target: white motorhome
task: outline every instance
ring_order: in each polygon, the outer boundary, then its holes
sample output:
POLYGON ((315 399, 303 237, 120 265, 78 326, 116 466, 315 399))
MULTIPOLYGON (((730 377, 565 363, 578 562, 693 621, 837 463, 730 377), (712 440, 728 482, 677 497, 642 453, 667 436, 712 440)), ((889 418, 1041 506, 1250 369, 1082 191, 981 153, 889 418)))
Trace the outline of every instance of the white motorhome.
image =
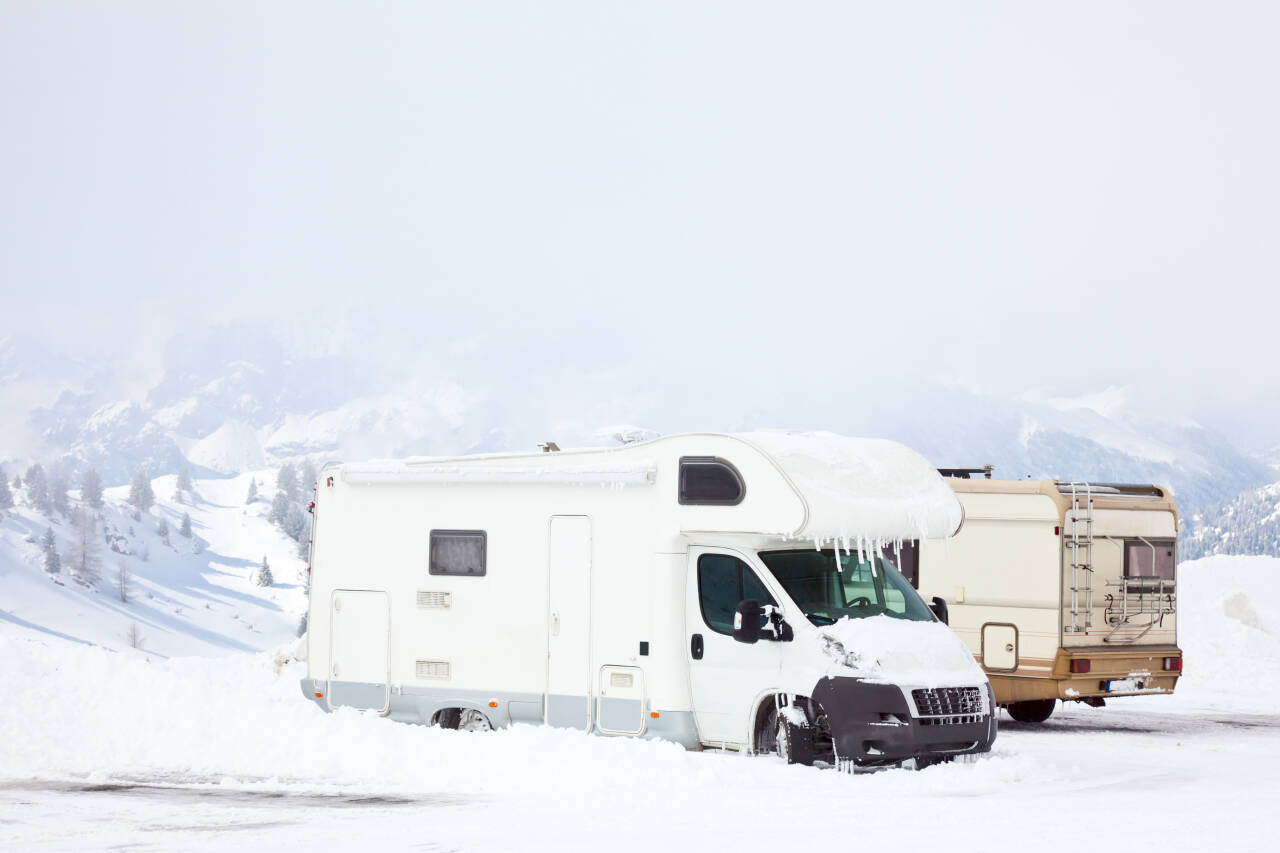
POLYGON ((948 606, 950 626, 963 638, 988 675, 998 703, 1021 722, 1041 722, 1050 716, 1058 701, 1077 701, 1099 706, 1112 697, 1172 692, 1182 671, 1182 653, 1177 644, 1176 567, 1177 506, 1168 490, 1161 486, 991 479, 989 469, 943 469, 966 511, 964 530, 948 543, 923 542, 913 577, 922 595, 942 597, 948 606))
POLYGON ((789 761, 863 767, 986 752, 996 735, 990 684, 962 643, 944 626, 893 566, 898 542, 953 535, 963 518, 959 501, 928 462, 900 444, 823 433, 683 434, 611 449, 329 465, 318 476, 311 564, 307 673, 302 692, 326 710, 347 706, 385 714, 397 720, 480 730, 522 722, 568 727, 605 735, 665 738, 687 746, 778 752, 789 761))

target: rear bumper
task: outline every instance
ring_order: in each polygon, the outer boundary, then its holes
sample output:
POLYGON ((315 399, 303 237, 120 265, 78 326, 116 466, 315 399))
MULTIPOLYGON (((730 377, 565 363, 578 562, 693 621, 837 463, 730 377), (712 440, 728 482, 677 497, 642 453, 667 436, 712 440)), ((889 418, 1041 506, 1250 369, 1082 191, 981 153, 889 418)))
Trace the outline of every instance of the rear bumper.
POLYGON ((1182 672, 1164 669, 1165 658, 1182 658, 1182 650, 1173 644, 1124 648, 1091 646, 1058 649, 1051 668, 1043 674, 1032 675, 987 673, 994 689, 997 704, 1006 705, 1013 702, 1052 699, 1067 701, 1097 698, 1172 693, 1182 672), (1072 672, 1072 661, 1089 660, 1089 672, 1072 672))
POLYGON ((996 720, 992 712, 991 696, 985 684, 980 687, 984 694, 985 713, 942 720, 932 720, 916 717, 902 688, 892 684, 866 682, 856 678, 823 678, 815 687, 811 697, 821 706, 827 717, 838 758, 862 766, 894 764, 910 759, 928 760, 989 751, 996 737, 996 720))
POLYGON ((1058 682, 1058 698, 1065 700, 1095 697, 1172 693, 1182 670, 1173 671, 1164 669, 1165 658, 1183 659, 1181 648, 1171 645, 1119 648, 1111 647, 1085 647, 1059 650, 1054 663, 1053 676, 1058 682), (1072 672, 1072 662, 1089 661, 1089 671, 1085 673, 1072 672))

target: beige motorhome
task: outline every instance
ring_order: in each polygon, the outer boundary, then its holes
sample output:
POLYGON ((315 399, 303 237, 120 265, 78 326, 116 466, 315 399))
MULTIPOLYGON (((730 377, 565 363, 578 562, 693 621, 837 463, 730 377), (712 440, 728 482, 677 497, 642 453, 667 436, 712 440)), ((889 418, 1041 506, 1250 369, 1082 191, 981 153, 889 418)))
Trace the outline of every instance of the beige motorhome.
POLYGON ((1040 722, 1048 718, 1059 699, 1101 706, 1108 697, 1172 692, 1183 667, 1176 632, 1176 505, 1168 490, 1160 486, 990 479, 990 469, 942 469, 965 509, 966 521, 954 539, 921 543, 916 581, 925 600, 937 595, 946 602, 950 624, 986 670, 997 700, 1019 722, 1040 722))

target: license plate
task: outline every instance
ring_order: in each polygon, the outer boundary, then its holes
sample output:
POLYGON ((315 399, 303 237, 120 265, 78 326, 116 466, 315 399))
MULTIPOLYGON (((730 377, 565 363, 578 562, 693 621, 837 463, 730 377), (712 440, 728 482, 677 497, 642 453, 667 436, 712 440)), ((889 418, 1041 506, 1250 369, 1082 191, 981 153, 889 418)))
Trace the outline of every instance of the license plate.
POLYGON ((1112 680, 1104 682, 1104 689, 1108 692, 1131 692, 1144 689, 1144 682, 1137 679, 1121 679, 1119 680, 1112 680))

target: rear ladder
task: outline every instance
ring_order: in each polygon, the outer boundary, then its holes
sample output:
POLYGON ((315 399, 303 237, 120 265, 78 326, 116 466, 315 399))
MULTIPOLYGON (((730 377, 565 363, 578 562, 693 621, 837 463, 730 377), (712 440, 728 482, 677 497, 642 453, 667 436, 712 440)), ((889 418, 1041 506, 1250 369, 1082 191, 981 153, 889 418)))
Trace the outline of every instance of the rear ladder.
POLYGON ((1093 493, 1089 483, 1085 482, 1070 482, 1072 504, 1068 520, 1070 537, 1064 544, 1070 555, 1071 579, 1070 590, 1070 623, 1064 627, 1064 631, 1070 633, 1087 632, 1092 626, 1093 592, 1092 586, 1094 533, 1093 502, 1093 493))

